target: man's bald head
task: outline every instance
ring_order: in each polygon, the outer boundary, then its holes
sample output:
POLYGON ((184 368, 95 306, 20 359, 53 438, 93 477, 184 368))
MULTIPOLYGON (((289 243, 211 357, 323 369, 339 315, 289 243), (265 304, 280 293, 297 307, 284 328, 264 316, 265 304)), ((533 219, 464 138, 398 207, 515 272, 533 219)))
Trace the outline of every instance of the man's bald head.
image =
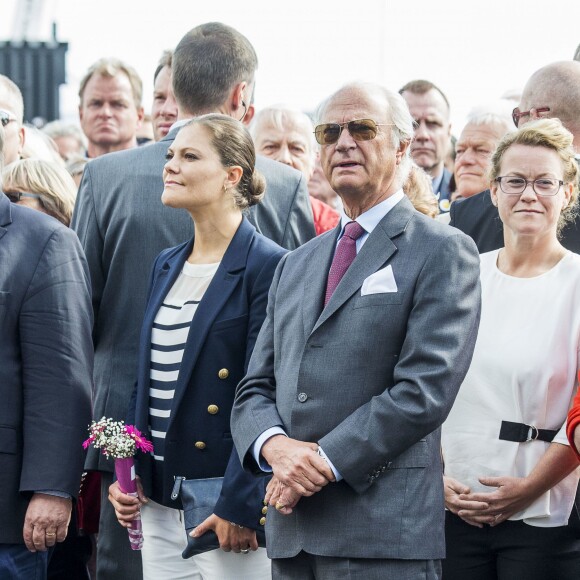
POLYGON ((574 135, 576 148, 580 145, 580 61, 562 61, 550 64, 536 71, 529 79, 523 91, 519 108, 523 111, 527 111, 533 108, 550 107, 550 111, 547 116, 559 118, 563 125, 574 135))

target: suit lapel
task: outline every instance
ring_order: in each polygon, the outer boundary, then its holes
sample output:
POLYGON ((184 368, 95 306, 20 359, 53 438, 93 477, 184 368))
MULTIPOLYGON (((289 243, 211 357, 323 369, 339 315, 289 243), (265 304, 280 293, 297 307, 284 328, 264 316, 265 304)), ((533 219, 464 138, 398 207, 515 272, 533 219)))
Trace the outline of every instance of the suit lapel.
POLYGON ((245 217, 229 245, 219 266, 194 315, 184 351, 172 406, 170 426, 174 419, 178 408, 186 390, 198 358, 212 324, 244 276, 248 254, 256 231, 245 217))
POLYGON ((353 262, 338 285, 327 305, 322 312, 312 330, 313 333, 340 308, 362 285, 365 279, 383 266, 391 257, 396 252, 397 248, 392 239, 403 233, 415 210, 407 198, 403 198, 379 223, 370 235, 353 262))
POLYGON ((137 424, 142 427, 148 426, 149 394, 150 375, 151 341, 152 329, 155 318, 163 302, 182 270, 183 264, 191 252, 193 239, 177 253, 170 257, 162 264, 154 282, 144 317, 140 341, 139 360, 138 370, 139 374, 139 384, 144 385, 143 395, 138 399, 136 413, 137 424))
POLYGON ((328 274, 336 246, 336 241, 341 230, 341 223, 332 232, 317 238, 318 243, 306 258, 307 262, 304 279, 303 320, 305 336, 309 336, 313 328, 323 309, 328 274))

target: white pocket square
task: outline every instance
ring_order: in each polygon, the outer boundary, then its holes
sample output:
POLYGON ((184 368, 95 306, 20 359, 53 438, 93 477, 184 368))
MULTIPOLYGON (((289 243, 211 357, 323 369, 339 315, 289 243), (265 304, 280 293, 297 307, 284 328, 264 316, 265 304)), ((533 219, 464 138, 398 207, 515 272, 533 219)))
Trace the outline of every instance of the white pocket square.
POLYGON ((388 293, 397 292, 398 288, 394 276, 392 266, 390 265, 372 274, 364 280, 361 290, 361 296, 380 293, 388 293))

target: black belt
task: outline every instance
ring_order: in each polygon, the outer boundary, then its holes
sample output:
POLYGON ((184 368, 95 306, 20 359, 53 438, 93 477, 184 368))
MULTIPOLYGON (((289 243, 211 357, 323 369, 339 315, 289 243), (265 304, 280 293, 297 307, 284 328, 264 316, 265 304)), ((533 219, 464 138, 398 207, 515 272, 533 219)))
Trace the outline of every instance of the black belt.
POLYGON ((502 421, 499 439, 502 440, 517 442, 527 442, 536 440, 540 440, 546 442, 551 442, 557 434, 559 430, 540 429, 532 425, 527 425, 522 423, 518 423, 507 421, 502 421))

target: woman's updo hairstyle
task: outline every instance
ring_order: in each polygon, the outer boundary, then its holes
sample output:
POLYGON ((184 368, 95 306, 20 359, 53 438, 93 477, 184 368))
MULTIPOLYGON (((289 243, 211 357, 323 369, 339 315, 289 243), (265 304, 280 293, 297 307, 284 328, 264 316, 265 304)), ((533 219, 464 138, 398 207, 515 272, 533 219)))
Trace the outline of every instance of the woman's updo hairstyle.
POLYGON ((205 128, 210 134, 212 146, 218 154, 224 168, 235 166, 241 167, 243 172, 242 176, 236 187, 231 190, 235 204, 239 209, 244 210, 258 203, 262 200, 266 186, 265 178, 255 169, 255 162, 256 158, 255 149, 251 136, 242 123, 228 116, 220 114, 208 114, 195 118, 185 125, 199 125, 205 128))

